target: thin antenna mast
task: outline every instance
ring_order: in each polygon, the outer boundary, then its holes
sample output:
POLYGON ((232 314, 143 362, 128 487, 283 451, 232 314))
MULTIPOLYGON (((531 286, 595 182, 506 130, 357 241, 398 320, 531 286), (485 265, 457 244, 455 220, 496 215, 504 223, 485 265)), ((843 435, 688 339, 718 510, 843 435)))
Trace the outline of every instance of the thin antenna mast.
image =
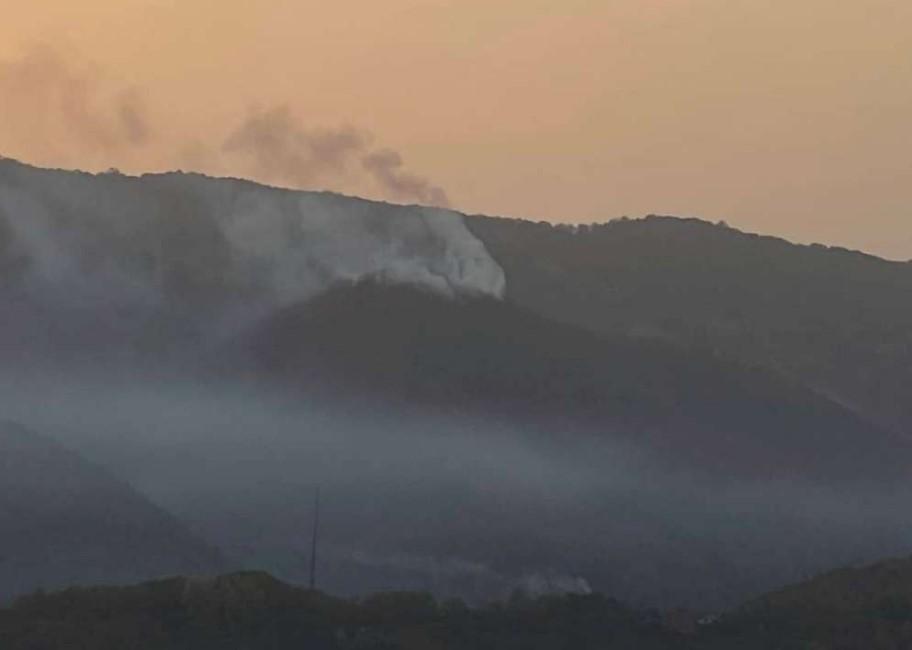
POLYGON ((310 573, 309 586, 310 590, 315 590, 316 586, 316 573, 317 551, 319 523, 320 509, 320 490, 319 486, 315 489, 312 539, 310 565, 310 573))

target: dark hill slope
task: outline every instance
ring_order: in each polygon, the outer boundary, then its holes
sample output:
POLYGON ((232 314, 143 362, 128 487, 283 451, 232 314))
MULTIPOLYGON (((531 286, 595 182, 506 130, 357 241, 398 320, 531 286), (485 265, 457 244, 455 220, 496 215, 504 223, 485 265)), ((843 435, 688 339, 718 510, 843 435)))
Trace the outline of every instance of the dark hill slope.
POLYGON ((328 386, 454 412, 479 412, 547 432, 552 439, 575 429, 642 443, 669 461, 721 475, 834 479, 902 476, 908 467, 909 451, 892 437, 834 403, 772 373, 659 342, 620 336, 604 336, 545 319, 518 307, 492 300, 448 300, 414 289, 385 287, 370 283, 337 290, 279 313, 243 336, 226 356, 263 375, 290 385, 328 386))
POLYGON ((460 602, 436 603, 429 594, 408 592, 379 593, 354 602, 296 588, 257 571, 204 579, 175 578, 126 587, 76 588, 57 593, 29 596, 0 611, 0 633, 4 650, 71 650, 78 647, 94 650, 205 650, 229 647, 241 650, 324 650, 449 648, 453 650, 636 648, 643 650, 896 650, 912 646, 912 562, 897 559, 864 568, 835 571, 757 599, 740 608, 681 634, 660 624, 656 613, 639 611, 600 595, 549 596, 536 599, 519 598, 482 608, 468 608, 460 602))
POLYGON ((79 647, 94 650, 293 650, 427 650, 444 647, 453 650, 550 650, 561 648, 609 650, 635 648, 647 650, 682 648, 679 636, 658 626, 655 619, 599 595, 526 599, 480 609, 470 609, 460 602, 438 604, 429 594, 405 592, 380 593, 355 603, 292 587, 260 572, 224 576, 211 580, 174 579, 122 588, 77 589, 23 599, 10 609, 0 611, 0 633, 4 650, 73 650, 79 647))
POLYGON ((698 344, 745 361, 776 368, 885 424, 904 431, 912 430, 912 402, 905 398, 912 379, 912 264, 887 261, 844 249, 795 245, 780 239, 759 236, 693 219, 650 217, 575 228, 512 220, 473 216, 467 223, 507 272, 509 299, 546 316, 601 332, 623 332, 698 344))
POLYGON ((825 648, 829 650, 882 650, 912 647, 912 560, 907 558, 886 561, 862 568, 840 569, 766 595, 751 602, 724 618, 711 635, 715 639, 728 641, 732 647, 755 648, 825 648))
MULTIPOLYGON (((432 648, 459 650, 551 649, 728 650, 899 650, 912 647, 912 561, 895 559, 865 568, 835 571, 760 598, 718 618, 705 617, 695 626, 663 625, 659 613, 635 610, 602 595, 574 595, 521 598, 473 609, 457 601, 438 603, 428 594, 409 592, 379 593, 354 602, 296 588, 257 571, 205 579, 176 578, 126 587, 77 588, 24 598, 0 612, 0 635, 5 650, 71 650, 78 647, 94 650, 214 650, 229 647, 241 650, 340 650, 373 649, 426 650, 432 648), (682 634, 672 629, 690 627, 682 634)), ((687 619, 685 612, 671 612, 665 621, 687 619)))
POLYGON ((0 422, 0 598, 36 589, 88 582, 123 582, 163 575, 216 570, 220 565, 219 554, 193 537, 175 520, 118 479, 54 442, 14 424, 0 422))

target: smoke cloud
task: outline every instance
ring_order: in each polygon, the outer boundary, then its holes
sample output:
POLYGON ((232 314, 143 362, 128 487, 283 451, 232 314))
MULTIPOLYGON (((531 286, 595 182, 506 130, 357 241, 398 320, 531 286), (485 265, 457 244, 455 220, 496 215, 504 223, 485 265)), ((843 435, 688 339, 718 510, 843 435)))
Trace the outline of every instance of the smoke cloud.
POLYGON ((122 93, 118 107, 119 118, 126 138, 129 143, 138 146, 144 144, 150 139, 151 129, 148 119, 145 114, 145 109, 142 98, 134 87, 122 93))
POLYGON ((156 169, 184 169, 218 175, 244 176, 258 181, 301 189, 322 189, 361 194, 376 194, 385 199, 448 208, 447 192, 427 179, 406 169, 402 153, 390 148, 373 148, 374 135, 353 125, 330 127, 309 125, 297 117, 291 107, 280 103, 252 110, 225 133, 183 133, 178 121, 159 111, 154 120, 142 89, 120 83, 75 54, 48 46, 36 47, 13 59, 0 60, 0 154, 43 165, 98 170, 114 167, 145 172, 151 159, 156 169))
POLYGON ((394 196, 403 199, 415 199, 422 203, 444 207, 449 205, 448 197, 443 189, 434 185, 424 178, 406 172, 402 170, 404 163, 402 157, 398 152, 388 149, 383 149, 366 155, 362 160, 364 168, 369 171, 377 182, 394 196))
POLYGON ((300 188, 313 188, 316 183, 330 179, 351 179, 357 172, 356 159, 360 158, 361 166, 386 196, 393 199, 440 207, 449 207, 449 201, 445 191, 425 178, 405 170, 403 156, 393 149, 385 148, 374 150, 369 147, 373 139, 369 133, 351 126, 333 128, 311 129, 299 123, 286 105, 253 112, 229 135, 222 147, 223 153, 244 156, 247 174, 267 182, 276 182, 300 188))
POLYGON ((145 145, 150 140, 152 131, 142 95, 137 88, 119 87, 110 81, 97 69, 77 62, 48 47, 34 48, 17 59, 0 61, 0 140, 10 152, 27 151, 47 162, 89 161, 96 164, 100 158, 145 145))
POLYGON ((288 107, 282 106, 252 113, 227 138, 222 148, 224 152, 241 154, 248 159, 253 174, 266 180, 279 181, 301 187, 310 187, 322 176, 344 174, 352 157, 366 148, 367 135, 352 127, 343 127, 336 129, 307 129, 298 124, 288 107))

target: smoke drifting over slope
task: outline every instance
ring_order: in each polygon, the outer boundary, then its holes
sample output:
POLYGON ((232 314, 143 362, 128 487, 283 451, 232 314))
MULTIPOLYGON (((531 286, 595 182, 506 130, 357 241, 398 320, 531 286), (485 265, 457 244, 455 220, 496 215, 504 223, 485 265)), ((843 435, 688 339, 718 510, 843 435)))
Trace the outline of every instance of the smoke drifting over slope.
POLYGON ((334 195, 277 190, 240 181, 171 174, 133 178, 115 174, 93 175, 40 170, 9 161, 0 161, 0 262, 9 272, 4 280, 28 296, 28 305, 47 305, 53 310, 68 305, 90 317, 93 312, 142 315, 162 312, 162 306, 182 305, 179 319, 207 317, 207 328, 233 317, 254 318, 264 311, 303 300, 338 283, 350 283, 368 277, 420 286, 444 294, 476 294, 499 298, 506 287, 503 271, 466 227, 461 214, 433 208, 402 208, 334 195))

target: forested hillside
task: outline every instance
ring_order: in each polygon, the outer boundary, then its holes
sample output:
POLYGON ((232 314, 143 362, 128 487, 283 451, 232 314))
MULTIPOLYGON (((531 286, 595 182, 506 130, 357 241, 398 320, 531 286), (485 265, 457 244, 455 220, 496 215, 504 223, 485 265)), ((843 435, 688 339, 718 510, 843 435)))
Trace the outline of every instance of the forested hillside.
POLYGON ((505 271, 508 279, 508 299, 544 315, 602 332, 618 332, 669 339, 718 351, 738 359, 780 369, 808 385, 864 413, 869 418, 907 433, 912 427, 912 405, 906 397, 912 378, 912 264, 888 261, 846 249, 796 245, 780 239, 745 233, 726 226, 692 219, 653 216, 577 227, 473 216, 467 221, 505 271))

